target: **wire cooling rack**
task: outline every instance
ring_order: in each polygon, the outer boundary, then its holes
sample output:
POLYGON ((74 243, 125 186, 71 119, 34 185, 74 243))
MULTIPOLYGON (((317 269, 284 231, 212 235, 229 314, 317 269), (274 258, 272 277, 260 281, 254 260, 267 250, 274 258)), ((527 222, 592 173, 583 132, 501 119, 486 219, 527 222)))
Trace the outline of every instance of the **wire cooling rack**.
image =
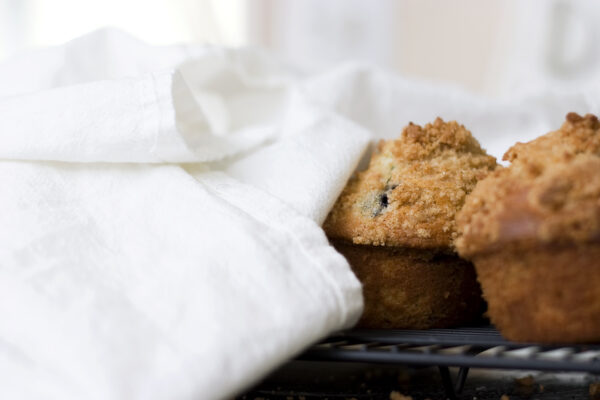
POLYGON ((567 344, 557 345, 546 345, 531 343, 515 343, 503 339, 495 328, 488 326, 471 328, 419 330, 352 330, 336 334, 310 348, 297 358, 301 360, 382 363, 422 366, 435 366, 439 367, 447 398, 454 399, 461 392, 470 368, 530 370, 562 372, 585 372, 600 375, 600 344, 580 345, 567 344), (460 367, 455 385, 452 382, 448 367, 460 367))

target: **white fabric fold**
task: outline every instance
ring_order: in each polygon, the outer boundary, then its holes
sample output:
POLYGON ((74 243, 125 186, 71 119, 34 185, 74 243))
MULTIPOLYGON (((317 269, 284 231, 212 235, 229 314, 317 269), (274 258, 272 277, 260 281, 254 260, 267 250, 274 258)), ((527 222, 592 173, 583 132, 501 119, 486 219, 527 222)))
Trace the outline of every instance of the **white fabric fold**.
POLYGON ((289 107, 281 128, 282 136, 280 140, 227 164, 224 169, 231 176, 262 189, 292 205, 296 210, 321 224, 348 180, 369 143, 370 135, 364 128, 333 113, 315 108, 308 100, 297 93, 292 93, 289 107))
POLYGON ((218 399, 231 397, 329 332, 352 326, 362 311, 361 287, 343 257, 336 253, 315 221, 322 219, 360 158, 369 136, 362 128, 334 117, 299 111, 325 123, 295 128, 306 123, 289 112, 290 93, 297 80, 261 52, 198 46, 150 47, 120 32, 99 31, 59 47, 39 50, 11 61, 0 68, 0 186, 8 189, 0 193, 0 333, 0 374, 7 379, 0 387, 0 398, 115 399, 218 399), (261 156, 260 144, 267 142, 312 163, 313 168, 287 167, 284 177, 298 182, 293 193, 268 192, 275 187, 260 183, 273 181, 266 173, 282 160, 261 156), (221 169, 242 159, 253 160, 257 176, 244 174, 245 183, 210 169, 221 169), (321 144, 340 152, 329 160, 321 144), (306 193, 299 203, 294 199, 303 188, 306 193), (337 127, 350 127, 349 136, 337 127))
POLYGON ((19 231, 0 230, 0 316, 0 372, 6 377, 0 390, 7 398, 170 399, 224 398, 232 395, 331 330, 350 326, 358 317, 361 306, 360 287, 341 256, 331 248, 318 225, 289 208, 285 204, 221 174, 205 173, 194 179, 178 166, 119 165, 1 162, 0 183, 11 190, 3 194, 1 201, 0 226, 19 226, 19 231))
POLYGON ((180 163, 216 161, 253 148, 277 134, 275 127, 286 101, 286 93, 292 77, 262 53, 201 46, 179 46, 159 48, 148 46, 118 31, 102 30, 56 48, 39 50, 8 62, 0 68, 0 154, 0 159, 40 160, 78 162, 105 162, 180 163))
POLYGON ((376 137, 387 139, 399 137, 403 127, 410 122, 425 124, 439 116, 446 120, 455 120, 466 126, 490 153, 500 159, 506 150, 517 141, 529 141, 540 135, 559 128, 567 113, 573 111, 583 114, 600 112, 600 83, 591 81, 579 89, 566 91, 549 88, 544 92, 515 97, 495 99, 484 98, 447 84, 433 84, 407 79, 375 67, 359 63, 348 63, 318 76, 299 83, 298 90, 322 111, 329 110, 362 126, 376 137))

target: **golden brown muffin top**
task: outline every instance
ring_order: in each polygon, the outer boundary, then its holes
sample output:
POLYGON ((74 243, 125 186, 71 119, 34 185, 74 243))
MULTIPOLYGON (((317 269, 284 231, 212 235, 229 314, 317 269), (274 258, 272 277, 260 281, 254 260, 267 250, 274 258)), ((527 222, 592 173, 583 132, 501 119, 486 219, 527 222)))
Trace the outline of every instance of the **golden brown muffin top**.
POLYGON ((350 181, 337 201, 324 224, 324 229, 330 238, 346 240, 359 244, 414 247, 419 248, 451 248, 455 230, 455 214, 462 207, 465 197, 474 187, 477 181, 487 175, 497 165, 494 157, 488 155, 465 127, 453 121, 447 123, 439 118, 423 127, 411 123, 404 129, 400 139, 380 142, 367 170, 360 173, 350 181))
POLYGON ((508 168, 497 170, 479 183, 467 199, 464 207, 457 216, 459 236, 455 244, 461 255, 466 257, 495 250, 508 245, 529 247, 534 245, 557 243, 581 243, 600 239, 600 123, 597 117, 589 114, 584 117, 569 112, 565 122, 559 130, 547 134, 527 143, 518 143, 507 151, 503 159, 512 162, 508 168))

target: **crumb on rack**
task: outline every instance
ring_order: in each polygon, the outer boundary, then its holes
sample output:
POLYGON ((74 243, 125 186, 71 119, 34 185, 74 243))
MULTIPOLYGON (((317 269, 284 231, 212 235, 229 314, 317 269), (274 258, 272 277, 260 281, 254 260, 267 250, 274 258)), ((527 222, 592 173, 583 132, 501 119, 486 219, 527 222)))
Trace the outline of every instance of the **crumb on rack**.
POLYGON ((519 385, 517 386, 522 386, 529 387, 534 385, 535 381, 532 375, 527 375, 527 376, 520 378, 516 378, 515 380, 515 384, 519 385))
POLYGON ((392 391, 390 394, 390 400, 413 400, 411 396, 406 396, 396 391, 392 391))
POLYGON ((528 397, 532 395, 534 391, 535 386, 535 381, 532 375, 528 375, 520 378, 516 378, 514 382, 516 387, 516 392, 520 395, 528 397))
POLYGON ((590 399, 595 400, 596 400, 600 399, 600 382, 594 382, 589 384, 589 393, 590 399))

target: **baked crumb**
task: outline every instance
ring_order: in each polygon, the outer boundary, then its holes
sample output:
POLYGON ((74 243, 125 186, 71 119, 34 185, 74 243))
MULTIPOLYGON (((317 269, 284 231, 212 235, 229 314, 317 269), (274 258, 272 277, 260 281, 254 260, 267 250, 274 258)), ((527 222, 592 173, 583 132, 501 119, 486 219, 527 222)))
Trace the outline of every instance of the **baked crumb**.
POLYGON ((506 152, 504 159, 512 162, 508 168, 498 169, 481 181, 467 198, 463 209, 457 214, 458 234, 456 245, 462 256, 467 257, 518 242, 526 247, 538 243, 544 244, 566 242, 586 242, 600 238, 600 152, 600 123, 596 117, 589 114, 584 117, 570 112, 561 128, 527 143, 518 143, 506 152))
POLYGON ((595 400, 596 400, 600 399, 600 382, 594 382, 589 384, 589 393, 590 399, 595 400))
POLYGON ((396 391, 392 391, 390 394, 390 400, 413 400, 411 396, 406 396, 396 391))
POLYGON ((510 397, 508 395, 504 394, 503 394, 500 399, 501 400, 510 400, 510 397))
POLYGON ((535 383, 533 376, 529 375, 527 375, 527 376, 519 378, 515 378, 515 384, 518 386, 526 387, 530 387, 534 385, 535 383))
POLYGON ((401 370, 398 372, 397 379, 398 383, 404 385, 408 384, 411 380, 411 373, 406 370, 401 370))
POLYGON ((476 183, 497 167, 495 158, 486 154, 477 141, 465 127, 454 121, 444 122, 440 117, 423 127, 411 123, 404 129, 400 139, 380 142, 367 170, 360 173, 348 184, 325 222, 324 227, 330 238, 350 240, 356 244, 395 246, 408 246, 422 248, 450 248, 456 234, 455 214, 463 206, 465 197, 474 188, 476 183))
POLYGON ((531 396, 533 394, 535 387, 535 381, 533 376, 529 375, 524 377, 515 379, 515 390, 517 394, 527 397, 531 396))

